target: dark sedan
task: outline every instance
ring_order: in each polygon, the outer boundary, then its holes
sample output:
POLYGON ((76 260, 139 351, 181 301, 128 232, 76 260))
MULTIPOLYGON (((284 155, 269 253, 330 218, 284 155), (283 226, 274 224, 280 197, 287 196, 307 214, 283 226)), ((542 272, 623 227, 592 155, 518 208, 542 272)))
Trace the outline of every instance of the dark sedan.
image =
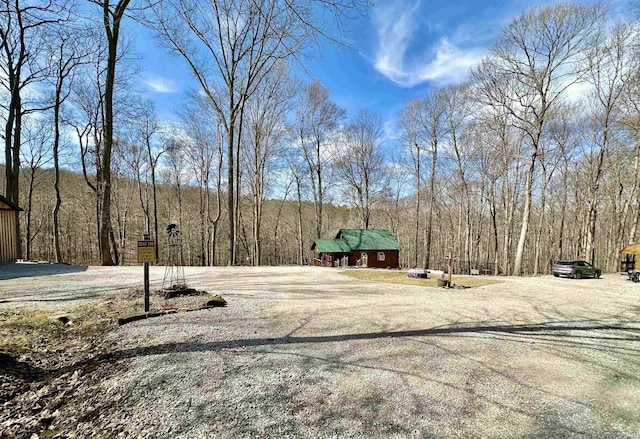
POLYGON ((586 277, 599 278, 601 274, 601 270, 596 268, 588 262, 580 260, 570 260, 566 261, 557 261, 553 268, 553 275, 556 277, 570 277, 576 279, 586 277))

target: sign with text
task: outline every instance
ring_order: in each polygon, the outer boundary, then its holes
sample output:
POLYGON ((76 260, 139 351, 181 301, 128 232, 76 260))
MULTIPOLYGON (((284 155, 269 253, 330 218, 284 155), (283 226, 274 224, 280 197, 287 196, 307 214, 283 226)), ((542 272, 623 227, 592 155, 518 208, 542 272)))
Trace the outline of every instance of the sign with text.
POLYGON ((138 263, 151 263, 155 262, 155 241, 151 240, 140 240, 138 242, 137 253, 137 257, 138 263))

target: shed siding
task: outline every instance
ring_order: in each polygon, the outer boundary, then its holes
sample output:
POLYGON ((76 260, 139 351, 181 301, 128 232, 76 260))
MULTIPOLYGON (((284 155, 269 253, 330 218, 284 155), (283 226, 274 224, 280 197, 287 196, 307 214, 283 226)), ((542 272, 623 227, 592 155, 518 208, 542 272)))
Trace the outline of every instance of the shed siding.
POLYGON ((17 257, 16 223, 16 216, 17 212, 13 210, 9 210, 5 208, 4 203, 0 207, 0 264, 14 262, 17 257))

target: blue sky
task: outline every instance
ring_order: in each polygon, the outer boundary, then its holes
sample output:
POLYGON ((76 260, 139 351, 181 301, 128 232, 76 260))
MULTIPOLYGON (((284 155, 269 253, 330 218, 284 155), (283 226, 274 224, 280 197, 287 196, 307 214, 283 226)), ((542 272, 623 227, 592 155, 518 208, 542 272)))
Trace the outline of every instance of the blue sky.
MULTIPOLYGON (((485 55, 504 25, 531 6, 554 3, 546 0, 478 0, 462 2, 442 0, 382 0, 363 16, 347 23, 342 37, 352 48, 342 47, 325 40, 303 68, 294 66, 294 72, 305 81, 317 79, 330 90, 332 99, 347 110, 348 117, 353 117, 360 109, 367 108, 379 113, 385 122, 388 141, 394 138, 396 117, 408 100, 425 95, 429 88, 463 81, 471 68, 485 55)), ((166 120, 177 119, 176 111, 181 107, 186 91, 196 86, 182 59, 168 55, 145 29, 136 29, 136 48, 140 55, 143 68, 142 78, 147 95, 154 101, 160 118, 166 120)), ((629 0, 615 0, 610 3, 615 16, 628 11, 629 0)))

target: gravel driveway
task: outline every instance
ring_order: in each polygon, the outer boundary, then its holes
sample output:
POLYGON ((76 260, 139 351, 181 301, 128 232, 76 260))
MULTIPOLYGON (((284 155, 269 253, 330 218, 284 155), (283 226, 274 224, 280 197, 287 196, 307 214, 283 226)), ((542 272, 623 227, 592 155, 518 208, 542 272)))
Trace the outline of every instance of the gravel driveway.
MULTIPOLYGON (((186 268, 191 285, 223 296, 230 303, 227 308, 172 315, 122 326, 113 336, 119 340, 118 358, 131 359, 127 372, 104 383, 108 393, 120 394, 121 423, 127 425, 125 437, 172 438, 304 437, 309 438, 640 438, 640 288, 619 275, 608 275, 599 280, 540 278, 506 278, 504 283, 466 290, 444 290, 402 285, 365 282, 343 276, 337 270, 307 267, 281 267, 273 268, 186 268)), ((111 289, 140 282, 141 268, 91 268, 47 277, 17 278, 0 281, 0 306, 61 306, 107 294, 111 289)), ((162 267, 152 267, 152 280, 162 280, 162 267)))

